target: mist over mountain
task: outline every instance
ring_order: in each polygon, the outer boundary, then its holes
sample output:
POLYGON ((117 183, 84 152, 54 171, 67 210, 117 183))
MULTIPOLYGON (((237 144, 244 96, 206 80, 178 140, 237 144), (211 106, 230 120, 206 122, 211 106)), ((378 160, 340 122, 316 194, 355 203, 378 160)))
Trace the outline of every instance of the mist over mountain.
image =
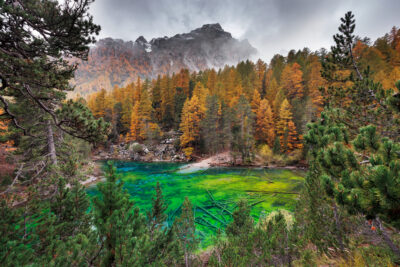
POLYGON ((240 41, 232 37, 230 33, 223 30, 219 23, 215 24, 207 24, 188 33, 178 34, 172 37, 155 38, 148 42, 142 35, 134 41, 124 41, 120 39, 105 38, 98 41, 95 46, 91 48, 88 61, 81 61, 72 83, 76 86, 75 92, 84 95, 103 89, 109 90, 116 86, 123 86, 134 81, 139 77, 144 78, 153 78, 160 74, 172 73, 177 72, 182 68, 187 68, 193 71, 197 71, 212 67, 220 68, 227 64, 235 64, 240 61, 248 59, 258 51, 246 40, 240 41))

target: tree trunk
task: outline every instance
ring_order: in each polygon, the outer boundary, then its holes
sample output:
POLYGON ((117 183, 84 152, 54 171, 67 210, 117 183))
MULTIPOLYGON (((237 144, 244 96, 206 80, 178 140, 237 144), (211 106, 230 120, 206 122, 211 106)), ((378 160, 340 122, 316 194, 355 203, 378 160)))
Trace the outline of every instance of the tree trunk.
POLYGON ((343 240, 341 232, 341 225, 339 216, 336 203, 333 203, 333 208, 335 223, 337 232, 336 233, 339 245, 339 247, 342 253, 344 251, 344 247, 343 240))
POLYGON ((187 251, 185 251, 184 255, 185 253, 185 267, 189 267, 190 266, 189 263, 189 256, 187 251))
POLYGON ((57 158, 55 146, 54 140, 54 136, 52 127, 51 122, 49 119, 47 122, 47 132, 48 150, 53 166, 57 166, 57 158))
POLYGON ((392 251, 394 255, 395 255, 397 259, 400 259, 400 252, 399 248, 395 245, 387 233, 382 224, 378 216, 375 220, 380 231, 384 242, 385 242, 392 251))

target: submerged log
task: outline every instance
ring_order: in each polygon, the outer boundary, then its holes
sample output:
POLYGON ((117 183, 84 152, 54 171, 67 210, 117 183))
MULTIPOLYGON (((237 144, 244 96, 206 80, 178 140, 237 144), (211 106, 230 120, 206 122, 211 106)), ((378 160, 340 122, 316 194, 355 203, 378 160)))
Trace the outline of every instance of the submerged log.
POLYGON ((214 219, 218 221, 222 224, 226 226, 226 223, 224 222, 220 219, 205 209, 200 206, 196 207, 201 210, 214 219))
POLYGON ((297 192, 290 192, 274 191, 267 191, 251 190, 246 190, 246 192, 253 193, 270 194, 290 194, 299 195, 299 193, 297 192))

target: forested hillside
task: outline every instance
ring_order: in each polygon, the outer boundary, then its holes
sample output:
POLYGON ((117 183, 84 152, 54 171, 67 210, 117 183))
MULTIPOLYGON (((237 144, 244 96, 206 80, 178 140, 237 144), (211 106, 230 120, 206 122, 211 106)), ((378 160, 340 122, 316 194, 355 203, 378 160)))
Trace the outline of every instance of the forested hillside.
MULTIPOLYGON (((246 162, 251 162, 258 147, 258 152, 291 155, 298 159, 301 159, 302 137, 306 130, 306 124, 318 118, 323 106, 328 103, 326 88, 333 86, 342 86, 344 90, 349 90, 355 83, 346 77, 352 72, 348 69, 336 69, 332 77, 321 76, 322 67, 330 53, 323 49, 314 53, 306 48, 300 51, 290 51, 287 56, 275 55, 268 64, 259 59, 257 62, 245 61, 231 67, 227 66, 221 69, 208 69, 198 72, 190 72, 186 68, 170 75, 159 75, 157 79, 147 80, 140 79, 122 88, 116 87, 110 92, 103 90, 88 97, 87 102, 95 117, 101 117, 112 124, 113 130, 109 137, 113 142, 132 141, 157 141, 163 133, 172 129, 181 131, 180 145, 189 159, 192 155, 211 154, 228 150, 235 152, 246 162)), ((400 78, 400 30, 394 26, 390 33, 372 43, 368 38, 356 38, 353 50, 354 57, 361 69, 369 69, 369 76, 375 81, 381 83, 384 89, 394 88, 395 81, 400 78)))

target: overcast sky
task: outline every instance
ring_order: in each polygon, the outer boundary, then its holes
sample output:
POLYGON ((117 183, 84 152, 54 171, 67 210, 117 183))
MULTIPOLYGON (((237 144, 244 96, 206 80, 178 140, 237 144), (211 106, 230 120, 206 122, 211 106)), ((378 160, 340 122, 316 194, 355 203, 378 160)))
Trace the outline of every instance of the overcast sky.
POLYGON ((188 32, 205 24, 219 22, 224 30, 232 33, 233 37, 240 39, 247 39, 259 52, 258 56, 267 61, 276 53, 286 54, 290 49, 299 49, 306 47, 315 50, 322 47, 329 48, 332 43, 332 35, 336 33, 340 18, 347 11, 352 10, 356 17, 356 34, 362 37, 367 36, 374 40, 390 30, 393 25, 400 26, 400 0, 239 0, 96 0, 90 10, 94 17, 95 22, 101 25, 102 29, 99 38, 110 37, 128 40, 134 40, 142 34, 148 41, 155 37, 170 36, 180 33, 188 32))

